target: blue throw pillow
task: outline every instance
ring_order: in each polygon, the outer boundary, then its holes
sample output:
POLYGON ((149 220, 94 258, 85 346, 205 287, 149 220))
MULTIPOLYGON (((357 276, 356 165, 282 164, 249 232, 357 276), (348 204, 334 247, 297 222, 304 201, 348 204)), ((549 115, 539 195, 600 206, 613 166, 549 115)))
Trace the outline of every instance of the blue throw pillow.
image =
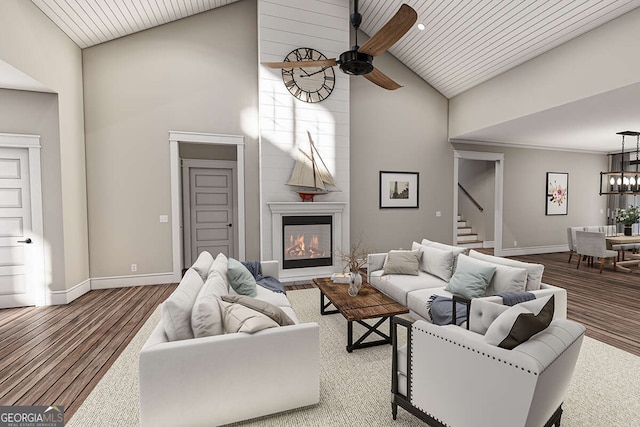
POLYGON ((228 258, 228 263, 227 276, 229 284, 238 294, 248 296, 253 298, 257 295, 256 288, 256 280, 248 269, 240 262, 232 258, 228 258))
POLYGON ((456 269, 448 284, 445 289, 450 292, 468 299, 482 297, 490 283, 496 270, 496 266, 483 265, 477 262, 465 255, 461 254, 458 257, 456 269))

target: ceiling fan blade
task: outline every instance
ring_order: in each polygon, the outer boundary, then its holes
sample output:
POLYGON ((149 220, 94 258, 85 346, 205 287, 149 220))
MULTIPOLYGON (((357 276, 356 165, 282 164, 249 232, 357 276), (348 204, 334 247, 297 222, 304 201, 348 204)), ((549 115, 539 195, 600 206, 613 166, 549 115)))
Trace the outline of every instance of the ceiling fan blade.
POLYGON ((315 67, 324 67, 333 66, 337 65, 337 61, 334 57, 330 59, 318 60, 301 61, 267 62, 262 62, 261 64, 269 68, 283 68, 281 69, 299 68, 306 67, 304 68, 315 67))
POLYGON ((372 56, 377 56, 383 53, 400 39, 414 25, 417 20, 417 12, 407 4, 403 4, 395 15, 373 36, 357 50, 372 56))
POLYGON ((379 69, 374 68, 371 72, 363 75, 366 79, 379 86, 385 89, 390 90, 395 90, 403 86, 394 81, 383 73, 378 70, 379 69))

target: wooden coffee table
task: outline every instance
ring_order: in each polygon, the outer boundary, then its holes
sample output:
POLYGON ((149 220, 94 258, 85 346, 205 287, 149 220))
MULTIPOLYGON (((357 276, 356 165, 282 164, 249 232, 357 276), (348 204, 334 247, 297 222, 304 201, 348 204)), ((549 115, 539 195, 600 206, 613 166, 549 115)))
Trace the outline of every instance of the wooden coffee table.
POLYGON ((379 291, 363 280, 362 286, 357 296, 353 297, 347 293, 349 285, 333 283, 330 278, 316 278, 312 280, 321 291, 320 304, 320 311, 322 315, 341 313, 347 321, 347 344, 346 348, 349 353, 357 349, 392 343, 391 336, 392 323, 391 318, 396 315, 408 313, 408 309, 379 291), (353 337, 353 321, 368 329, 365 333, 354 342, 353 337), (389 335, 383 332, 378 328, 389 318, 389 335), (373 332, 383 339, 364 342, 373 332), (372 326, 363 320, 381 318, 372 326), (335 306, 336 310, 326 310, 331 305, 335 306), (325 297, 330 301, 325 304, 325 297))

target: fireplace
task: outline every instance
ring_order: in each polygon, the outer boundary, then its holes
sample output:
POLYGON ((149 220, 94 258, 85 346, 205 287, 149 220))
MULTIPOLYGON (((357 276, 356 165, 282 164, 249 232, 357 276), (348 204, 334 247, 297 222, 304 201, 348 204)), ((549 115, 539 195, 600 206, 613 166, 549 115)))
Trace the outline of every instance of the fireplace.
POLYGON ((283 269, 289 269, 311 267, 333 266, 333 215, 317 215, 315 216, 282 216, 283 256, 283 269))

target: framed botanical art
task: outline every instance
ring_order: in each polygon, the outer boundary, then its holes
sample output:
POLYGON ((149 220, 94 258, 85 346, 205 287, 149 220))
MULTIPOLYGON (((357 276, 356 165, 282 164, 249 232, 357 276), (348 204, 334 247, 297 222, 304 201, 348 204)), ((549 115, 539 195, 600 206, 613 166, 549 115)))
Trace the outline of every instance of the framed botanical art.
POLYGON ((419 172, 414 172, 379 171, 379 206, 381 209, 386 208, 419 208, 419 172))
POLYGON ((546 202, 545 215, 567 215, 568 209, 568 173, 546 172, 546 202))

